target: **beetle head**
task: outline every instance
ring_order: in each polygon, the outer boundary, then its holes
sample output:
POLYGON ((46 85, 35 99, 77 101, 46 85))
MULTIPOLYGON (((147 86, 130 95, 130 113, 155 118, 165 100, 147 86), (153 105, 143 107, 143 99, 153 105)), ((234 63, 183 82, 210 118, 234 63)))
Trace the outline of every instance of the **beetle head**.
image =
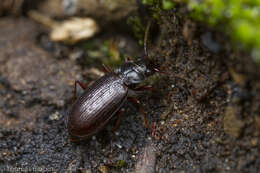
POLYGON ((129 61, 128 61, 115 70, 115 73, 119 75, 123 80, 125 84, 125 85, 129 86, 138 84, 142 82, 148 77, 152 75, 155 71, 153 66, 149 59, 143 58, 141 60, 141 58, 136 61, 137 62, 129 61))

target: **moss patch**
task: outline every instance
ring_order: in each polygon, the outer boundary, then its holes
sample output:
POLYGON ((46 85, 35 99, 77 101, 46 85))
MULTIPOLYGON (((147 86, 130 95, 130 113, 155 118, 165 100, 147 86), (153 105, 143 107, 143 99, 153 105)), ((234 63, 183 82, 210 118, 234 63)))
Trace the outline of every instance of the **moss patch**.
POLYGON ((234 40, 242 43, 244 47, 250 50, 252 55, 254 59, 260 63, 260 4, 260 0, 253 1, 243 0, 245 1, 229 0, 208 0, 202 1, 188 0, 188 5, 192 12, 192 17, 201 21, 204 21, 214 26, 224 27, 222 29, 231 36, 234 40))

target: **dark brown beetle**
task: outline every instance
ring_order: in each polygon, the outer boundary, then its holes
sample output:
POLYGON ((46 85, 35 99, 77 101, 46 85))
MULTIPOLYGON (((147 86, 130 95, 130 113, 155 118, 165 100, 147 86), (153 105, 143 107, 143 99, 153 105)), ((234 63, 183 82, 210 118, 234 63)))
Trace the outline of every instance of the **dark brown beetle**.
MULTIPOLYGON (((138 91, 142 90, 151 89, 151 86, 144 86, 136 88, 136 85, 144 81, 146 78, 159 71, 155 66, 155 64, 147 57, 139 59, 135 62, 128 59, 127 61, 118 68, 113 71, 111 71, 104 66, 106 74, 95 82, 89 87, 87 89, 80 81, 75 81, 74 96, 76 95, 76 84, 78 84, 85 90, 83 94, 79 97, 73 105, 71 111, 68 116, 67 121, 67 127, 72 140, 86 138, 100 131, 109 121, 120 109, 128 97, 131 97, 131 93, 134 91, 138 91)), ((139 104, 139 102, 136 98, 132 98, 132 100, 139 104)), ((145 49, 146 54, 146 45, 144 45, 145 49)), ((146 118, 144 116, 146 124, 146 118)))

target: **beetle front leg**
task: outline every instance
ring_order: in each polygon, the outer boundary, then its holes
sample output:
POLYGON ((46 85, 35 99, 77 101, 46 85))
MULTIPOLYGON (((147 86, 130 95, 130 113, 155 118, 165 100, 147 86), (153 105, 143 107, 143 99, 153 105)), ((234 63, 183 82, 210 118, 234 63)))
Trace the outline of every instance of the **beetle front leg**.
POLYGON ((131 58, 130 57, 126 57, 125 59, 125 63, 129 62, 133 62, 131 58))
POLYGON ((88 88, 85 86, 86 85, 81 82, 76 80, 74 84, 74 92, 73 103, 76 101, 77 97, 77 84, 81 86, 81 88, 85 90, 86 89, 88 88))
POLYGON ((154 91, 156 90, 151 86, 149 85, 146 85, 138 87, 132 90, 137 91, 151 90, 154 91))
POLYGON ((110 73, 111 71, 111 69, 104 64, 102 64, 103 69, 104 73, 110 73))
POLYGON ((131 100, 132 101, 137 104, 138 104, 139 107, 143 115, 144 119, 144 126, 145 124, 146 128, 149 128, 149 124, 147 119, 147 115, 145 111, 144 110, 143 106, 141 105, 139 100, 137 98, 133 97, 129 97, 131 100))

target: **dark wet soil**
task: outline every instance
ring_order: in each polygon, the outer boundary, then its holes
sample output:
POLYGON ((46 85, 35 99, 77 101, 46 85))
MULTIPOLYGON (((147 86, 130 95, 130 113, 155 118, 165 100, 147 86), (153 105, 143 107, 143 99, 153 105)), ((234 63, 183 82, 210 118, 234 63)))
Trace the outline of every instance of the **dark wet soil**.
MULTIPOLYGON (((100 133, 85 141, 74 143, 70 142, 64 121, 72 101, 74 80, 81 80, 87 83, 100 77, 92 73, 91 68, 101 69, 101 64, 88 64, 88 49, 79 60, 71 57, 73 53, 80 48, 55 44, 50 42, 41 42, 39 36, 43 31, 40 26, 25 18, 0 17, 0 149, 0 172, 31 172, 35 171, 68 172, 78 171, 85 172, 156 172, 160 173, 177 172, 258 172, 260 168, 260 81, 259 68, 246 53, 233 50, 230 41, 226 36, 191 20, 181 13, 171 12, 161 15, 159 24, 160 32, 158 41, 149 46, 150 56, 156 58, 163 63, 161 67, 168 74, 156 74, 146 82, 154 86, 155 92, 145 92, 139 98, 146 111, 152 128, 147 130, 143 124, 143 117, 135 104, 128 102, 124 105, 126 111, 117 132, 113 135, 113 128, 117 117, 100 133)), ((136 55, 140 50, 132 39, 123 32, 116 35, 99 35, 97 40, 107 39, 112 37, 116 37, 129 43, 124 48, 130 56, 136 55)))

